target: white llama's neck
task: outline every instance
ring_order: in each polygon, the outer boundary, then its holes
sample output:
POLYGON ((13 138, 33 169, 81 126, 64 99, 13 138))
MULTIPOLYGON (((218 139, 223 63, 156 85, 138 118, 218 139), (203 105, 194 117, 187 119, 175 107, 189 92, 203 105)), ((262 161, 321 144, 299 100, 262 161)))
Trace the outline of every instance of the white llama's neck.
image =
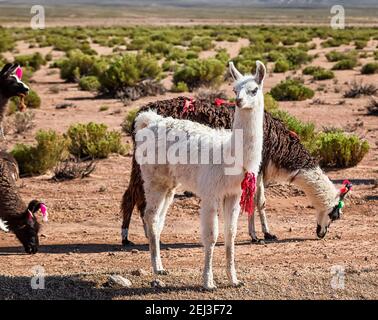
POLYGON ((338 202, 339 195, 338 191, 328 177, 323 172, 319 166, 313 169, 300 169, 293 183, 299 186, 305 193, 310 200, 315 209, 319 211, 327 211, 333 208, 338 202))
POLYGON ((252 108, 243 108, 243 109, 236 107, 234 118, 232 133, 232 141, 238 138, 238 133, 242 132, 243 142, 243 169, 247 171, 252 172, 257 176, 262 158, 263 136, 264 99, 262 92, 258 91, 257 102, 252 108))

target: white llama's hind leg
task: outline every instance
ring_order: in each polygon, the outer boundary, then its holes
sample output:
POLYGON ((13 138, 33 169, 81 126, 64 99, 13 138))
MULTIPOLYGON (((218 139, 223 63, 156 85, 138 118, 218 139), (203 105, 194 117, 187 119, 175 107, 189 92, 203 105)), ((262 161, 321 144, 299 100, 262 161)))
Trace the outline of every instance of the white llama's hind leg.
POLYGON ((203 275, 204 288, 210 290, 215 289, 216 287, 213 278, 212 264, 214 248, 217 240, 218 234, 218 208, 216 202, 210 203, 212 201, 208 199, 202 199, 202 206, 200 211, 201 221, 201 235, 205 253, 205 261, 203 275))
POLYGON ((167 190, 146 190, 146 208, 145 212, 144 219, 147 229, 152 264, 153 270, 155 274, 166 274, 162 264, 160 252, 160 238, 159 219, 159 215, 164 203, 167 190))
POLYGON ((169 208, 169 207, 173 201, 175 192, 175 189, 170 189, 167 193, 165 197, 164 204, 159 214, 159 233, 160 235, 164 227, 166 215, 169 208))
POLYGON ((243 285, 237 278, 235 267, 235 239, 237 231, 237 225, 240 209, 239 202, 241 197, 234 195, 225 198, 223 212, 224 210, 224 233, 226 254, 227 268, 227 275, 229 280, 233 286, 238 286, 243 285))

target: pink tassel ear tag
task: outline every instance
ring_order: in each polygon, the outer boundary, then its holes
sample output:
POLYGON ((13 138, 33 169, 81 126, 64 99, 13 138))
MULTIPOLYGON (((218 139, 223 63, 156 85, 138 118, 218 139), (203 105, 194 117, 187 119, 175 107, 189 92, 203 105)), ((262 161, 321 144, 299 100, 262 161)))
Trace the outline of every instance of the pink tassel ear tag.
POLYGON ((44 222, 48 222, 48 213, 47 208, 45 204, 41 203, 40 206, 40 210, 42 214, 43 220, 44 222))
POLYGON ((23 71, 21 67, 18 67, 15 72, 15 73, 19 80, 21 80, 23 75, 23 71))

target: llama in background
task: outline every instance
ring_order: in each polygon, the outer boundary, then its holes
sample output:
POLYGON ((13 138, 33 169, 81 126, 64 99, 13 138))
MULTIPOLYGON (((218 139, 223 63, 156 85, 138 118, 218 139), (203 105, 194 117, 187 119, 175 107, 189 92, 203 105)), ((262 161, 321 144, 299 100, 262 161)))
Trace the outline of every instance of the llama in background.
MULTIPOLYGON (((29 87, 21 81, 22 74, 22 70, 18 64, 12 64, 8 63, 10 64, 6 64, 0 72, 0 139, 4 139, 4 135, 2 123, 3 123, 4 117, 9 99, 16 96, 23 97, 29 93, 29 87)), ((23 106, 22 102, 20 106, 23 106)))
POLYGON ((241 189, 241 184, 252 180, 252 186, 249 190, 249 196, 253 197, 253 180, 258 174, 262 155, 264 102, 263 89, 263 81, 266 73, 265 66, 257 60, 256 76, 243 76, 230 62, 230 71, 235 81, 234 87, 237 107, 235 113, 232 131, 213 129, 197 123, 186 120, 179 120, 171 118, 164 118, 151 111, 140 113, 135 121, 136 144, 137 162, 139 154, 143 154, 147 143, 147 150, 153 150, 156 156, 162 153, 166 155, 173 143, 167 139, 159 139, 159 135, 162 131, 175 137, 184 135, 190 138, 179 142, 178 149, 184 148, 187 152, 187 159, 192 159, 205 149, 209 150, 209 154, 222 154, 222 150, 227 150, 228 155, 237 155, 238 147, 242 149, 242 159, 236 160, 230 165, 223 154, 219 163, 215 164, 214 158, 209 157, 211 162, 194 164, 180 163, 171 163, 169 158, 166 164, 145 163, 139 158, 146 200, 146 205, 144 218, 148 235, 153 269, 156 274, 165 274, 160 255, 160 235, 162 231, 167 210, 172 202, 176 188, 180 185, 187 190, 194 192, 201 198, 201 233, 205 254, 205 264, 203 276, 203 282, 206 289, 216 289, 213 278, 212 265, 213 254, 218 235, 218 213, 223 211, 225 223, 225 241, 228 279, 234 287, 240 285, 236 275, 234 260, 234 242, 236 236, 241 197, 245 196, 241 189), (196 144, 198 149, 190 147, 195 138, 200 144, 196 144), (151 131, 154 137, 144 142, 140 139, 147 136, 151 137, 151 131), (237 145, 240 140, 238 133, 242 136, 241 145, 237 145), (228 171, 233 165, 235 172, 228 171))
MULTIPOLYGON (((333 184, 320 168, 316 159, 312 157, 297 137, 290 132, 281 120, 273 118, 269 112, 264 113, 264 139, 262 159, 256 194, 256 206, 259 212, 264 238, 268 240, 273 240, 277 237, 271 233, 268 226, 265 209, 266 200, 264 186, 274 181, 288 182, 302 189, 312 202, 316 210, 318 223, 321 227, 316 229, 318 237, 324 237, 326 233, 326 226, 330 223, 329 216, 336 217, 341 215, 338 206, 340 194, 333 184)), ((183 118, 204 124, 214 128, 231 128, 235 110, 234 106, 230 106, 227 102, 217 105, 212 101, 197 99, 191 112, 185 113, 184 108, 188 100, 185 96, 171 99, 153 102, 141 108, 139 112, 153 110, 164 117, 183 118)), ((122 231, 122 241, 123 245, 131 244, 128 237, 130 221, 135 205, 143 218, 145 207, 145 198, 140 168, 133 156, 132 168, 129 185, 123 196, 122 205, 123 218, 122 231)), ((253 242, 259 241, 255 233, 254 215, 249 218, 249 232, 253 242)))

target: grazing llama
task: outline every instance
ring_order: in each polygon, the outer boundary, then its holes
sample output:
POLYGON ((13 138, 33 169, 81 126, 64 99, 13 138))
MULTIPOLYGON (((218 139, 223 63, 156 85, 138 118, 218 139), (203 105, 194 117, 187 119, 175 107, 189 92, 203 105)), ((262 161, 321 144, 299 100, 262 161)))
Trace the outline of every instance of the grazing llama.
POLYGON ((261 160, 263 139, 263 122, 264 108, 263 81, 266 73, 265 66, 257 60, 255 76, 243 76, 231 62, 229 66, 230 72, 235 81, 234 86, 237 107, 235 113, 232 131, 213 129, 197 123, 186 120, 179 120, 171 118, 164 118, 151 111, 140 113, 135 122, 136 144, 136 158, 141 167, 146 199, 146 207, 144 219, 149 240, 153 270, 157 274, 165 274, 160 255, 160 236, 164 223, 166 213, 173 199, 175 191, 179 185, 186 189, 196 193, 201 199, 200 215, 201 219, 201 233, 205 254, 205 263, 203 277, 203 284, 206 289, 216 289, 213 278, 212 265, 213 254, 218 234, 218 213, 223 211, 225 223, 225 238, 227 273, 229 280, 234 287, 240 285, 236 275, 234 259, 234 243, 237 230, 237 223, 241 203, 243 208, 250 212, 251 204, 249 200, 253 200, 254 185, 253 180, 258 174, 261 160), (209 150, 209 155, 223 154, 218 163, 212 157, 208 163, 188 164, 166 158, 167 164, 153 164, 147 163, 139 157, 147 151, 152 151, 160 159, 161 154, 167 155, 175 143, 177 150, 186 150, 187 159, 195 159, 204 149, 209 150), (177 142, 159 137, 162 132, 174 137, 186 136, 190 139, 181 139, 177 142), (230 155, 236 156, 235 160, 230 164, 224 155, 224 150, 230 155), (201 143, 200 149, 192 148, 192 141, 201 143), (249 182, 242 191, 241 185, 249 182), (234 173, 229 172, 232 164, 234 173), (143 137, 147 137, 147 141, 142 141, 143 137), (149 138, 153 132, 153 138, 149 138), (241 157, 236 154, 241 153, 241 157))
POLYGON ((38 234, 40 227, 35 214, 40 210, 45 221, 47 221, 47 213, 46 206, 42 203, 36 200, 31 201, 27 207, 23 201, 18 191, 16 183, 18 176, 18 167, 16 162, 11 155, 1 151, 0 156, 0 228, 5 231, 12 231, 23 245, 26 253, 33 254, 38 251, 39 241, 38 234))
MULTIPOLYGON (((18 64, 12 64, 8 63, 10 64, 6 64, 0 72, 0 138, 4 139, 3 125, 2 127, 7 105, 10 98, 17 96, 22 98, 29 93, 29 87, 21 81, 22 74, 22 70, 18 64)), ((23 108, 25 107, 23 102, 19 105, 23 108)))
MULTIPOLYGON (((297 137, 290 132, 281 120, 273 118, 269 112, 264 113, 264 139, 262 161, 257 183, 256 202, 256 207, 259 213, 263 233, 266 240, 272 240, 277 239, 275 235, 271 234, 268 226, 265 209, 266 200, 264 186, 274 181, 291 183, 304 191, 316 209, 317 219, 317 225, 316 232, 319 237, 325 237, 330 222, 340 217, 339 201, 342 200, 342 195, 320 168, 316 159, 312 157, 297 137)), ((184 97, 179 97, 172 99, 152 102, 141 108, 139 112, 152 110, 165 117, 182 118, 208 125, 213 128, 222 128, 231 129, 235 108, 226 102, 218 106, 212 101, 197 99, 191 112, 185 113, 184 111, 188 98, 184 97)), ((136 163, 134 154, 131 175, 128 187, 124 194, 122 204, 123 219, 122 230, 122 242, 124 246, 131 243, 128 238, 129 226, 134 207, 137 206, 143 218, 145 207, 145 197, 139 164, 136 163)), ((249 232, 253 242, 259 242, 255 231, 254 214, 249 219, 249 232)))

